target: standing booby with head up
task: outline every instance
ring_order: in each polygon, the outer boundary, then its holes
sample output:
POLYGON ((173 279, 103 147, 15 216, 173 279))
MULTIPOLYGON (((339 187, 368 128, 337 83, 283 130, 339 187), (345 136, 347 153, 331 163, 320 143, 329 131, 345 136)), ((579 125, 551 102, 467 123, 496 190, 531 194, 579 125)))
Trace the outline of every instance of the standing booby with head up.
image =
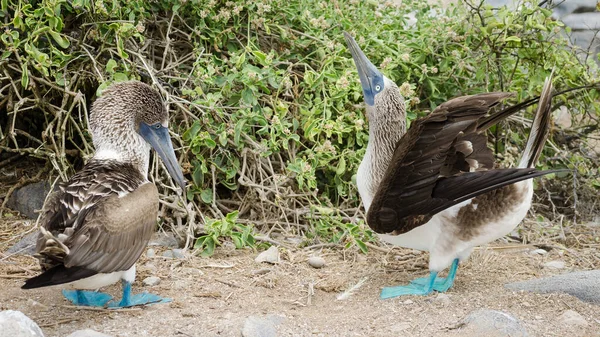
POLYGON ((528 142, 518 168, 508 169, 493 169, 494 157, 486 142, 485 129, 532 102, 527 102, 487 116, 489 110, 511 94, 503 93, 489 93, 455 98, 437 107, 430 115, 414 121, 407 133, 404 100, 395 83, 387 78, 369 61, 351 36, 345 32, 346 40, 358 71, 363 90, 369 127, 369 139, 365 155, 359 167, 356 180, 360 196, 367 212, 367 222, 383 241, 396 245, 430 252, 429 277, 414 280, 407 286, 389 287, 382 289, 381 298, 388 298, 403 295, 426 295, 434 290, 444 292, 453 285, 459 261, 467 259, 474 247, 490 242, 507 234, 519 224, 529 210, 533 193, 533 183, 531 178, 556 171, 536 171, 534 167, 547 137, 552 86, 550 78, 546 80, 528 142), (451 265, 447 278, 437 278, 437 274, 451 265))
POLYGON ((169 115, 159 93, 148 85, 135 81, 111 85, 93 105, 90 116, 90 127, 96 152, 91 160, 56 191, 50 197, 44 209, 36 250, 43 273, 26 281, 22 288, 28 289, 63 284, 67 284, 76 290, 63 290, 63 295, 75 305, 94 306, 125 307, 164 301, 160 296, 146 293, 131 295, 131 285, 135 279, 135 264, 145 248, 156 226, 159 200, 157 187, 147 179, 150 155, 150 147, 154 149, 165 165, 169 173, 181 188, 185 189, 185 181, 174 152, 168 130, 169 115), (97 289, 114 283, 122 279, 123 295, 120 302, 112 301, 110 295, 95 291, 85 291, 81 289, 97 289))

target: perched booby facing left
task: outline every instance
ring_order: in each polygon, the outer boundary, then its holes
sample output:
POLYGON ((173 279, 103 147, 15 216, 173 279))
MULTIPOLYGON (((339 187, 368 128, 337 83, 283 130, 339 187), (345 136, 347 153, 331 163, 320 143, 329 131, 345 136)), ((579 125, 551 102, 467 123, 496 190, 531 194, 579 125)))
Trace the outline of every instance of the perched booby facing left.
POLYGON ((168 130, 169 115, 159 93, 148 85, 135 81, 111 85, 92 106, 89 123, 96 152, 87 164, 50 196, 44 208, 36 250, 43 273, 26 281, 22 288, 27 289, 64 284, 69 285, 76 290, 63 290, 63 295, 75 305, 94 306, 125 307, 157 302, 166 300, 156 295, 143 293, 131 296, 131 285, 135 279, 135 264, 147 245, 156 226, 159 200, 157 187, 147 179, 151 147, 154 149, 177 184, 185 190, 185 181, 174 152, 168 130), (123 295, 120 302, 112 301, 110 295, 95 291, 85 291, 81 289, 97 289, 114 283, 122 279, 123 295))
POLYGON ((389 287, 382 289, 381 298, 388 298, 407 294, 426 295, 434 290, 444 292, 452 286, 459 262, 467 259, 474 247, 490 242, 507 234, 519 224, 529 210, 533 193, 532 178, 556 171, 537 171, 534 167, 547 138, 552 87, 550 77, 546 80, 527 144, 518 168, 508 169, 494 169, 494 157, 486 142, 485 129, 530 103, 523 103, 486 116, 489 110, 511 94, 504 93, 490 93, 459 97, 440 105, 430 115, 414 121, 407 133, 404 100, 396 84, 383 75, 367 58, 351 36, 344 33, 361 81, 369 124, 369 139, 365 155, 359 166, 356 179, 360 196, 367 212, 367 223, 385 241, 396 245, 430 252, 430 277, 413 280, 408 286, 389 287), (452 264, 447 278, 437 278, 437 274, 452 264))

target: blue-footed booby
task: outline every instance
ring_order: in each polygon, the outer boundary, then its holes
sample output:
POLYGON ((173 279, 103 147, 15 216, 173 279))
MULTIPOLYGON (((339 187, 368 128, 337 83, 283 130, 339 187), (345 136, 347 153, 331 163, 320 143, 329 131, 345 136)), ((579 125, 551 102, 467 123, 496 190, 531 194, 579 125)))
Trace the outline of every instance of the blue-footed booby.
POLYGON ((36 248, 43 273, 26 281, 22 288, 27 289, 57 285, 69 285, 72 289, 63 289, 63 295, 75 305, 109 307, 126 307, 169 300, 150 293, 131 294, 131 285, 135 279, 135 263, 143 252, 156 226, 158 213, 159 197, 156 186, 148 180, 150 149, 154 148, 170 175, 181 188, 185 190, 185 181, 174 152, 168 129, 169 114, 159 93, 147 85, 135 80, 111 85, 92 105, 89 124, 96 152, 88 163, 50 196, 44 208, 36 248), (113 300, 110 295, 93 290, 115 283, 122 279, 123 296, 119 302, 113 300))
POLYGON ((517 168, 505 169, 494 169, 494 155, 488 147, 485 132, 489 127, 526 106, 533 104, 531 100, 488 115, 490 109, 512 94, 499 92, 480 94, 455 98, 440 105, 428 116, 415 120, 407 132, 404 99, 395 83, 383 75, 367 58, 351 36, 345 32, 346 40, 358 71, 363 91, 369 125, 369 138, 365 155, 359 166, 356 179, 359 193, 367 213, 367 223, 383 241, 399 246, 430 252, 429 277, 413 280, 409 285, 384 288, 380 297, 387 298, 403 295, 426 295, 435 290, 441 292, 448 290, 453 284, 459 262, 466 260, 475 246, 488 243, 509 233, 521 222, 530 208, 533 194, 532 178, 557 171, 539 171, 534 168, 548 135, 552 93, 551 77, 545 82, 526 147, 517 168), (437 274, 451 265, 447 278, 437 278, 437 274))

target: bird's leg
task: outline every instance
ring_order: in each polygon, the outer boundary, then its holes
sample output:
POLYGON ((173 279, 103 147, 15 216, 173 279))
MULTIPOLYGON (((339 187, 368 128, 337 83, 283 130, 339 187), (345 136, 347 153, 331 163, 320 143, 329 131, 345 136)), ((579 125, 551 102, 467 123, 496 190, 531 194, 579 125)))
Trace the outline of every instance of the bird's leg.
POLYGON ((63 289, 62 292, 64 297, 68 300, 75 305, 79 306, 83 306, 104 307, 112 298, 112 296, 105 293, 94 291, 73 290, 69 290, 63 289))
POLYGON ((131 283, 127 281, 123 280, 122 282, 123 294, 121 301, 119 303, 113 302, 109 303, 109 308, 119 308, 130 307, 138 305, 143 305, 157 303, 166 303, 172 300, 168 298, 163 298, 157 295, 146 292, 141 293, 134 295, 131 294, 131 283))
MULTIPOLYGON (((433 286, 433 290, 440 292, 445 292, 453 286, 459 262, 458 258, 454 260, 446 278, 440 277, 436 279, 433 286)), ((422 278, 418 278, 411 281, 411 284, 423 286, 430 280, 427 276, 422 278)))
POLYGON ((433 290, 433 286, 437 276, 437 272, 431 271, 429 276, 428 281, 425 285, 412 284, 412 283, 405 286, 387 287, 383 288, 380 297, 383 299, 391 298, 404 295, 425 295, 430 294, 433 290))

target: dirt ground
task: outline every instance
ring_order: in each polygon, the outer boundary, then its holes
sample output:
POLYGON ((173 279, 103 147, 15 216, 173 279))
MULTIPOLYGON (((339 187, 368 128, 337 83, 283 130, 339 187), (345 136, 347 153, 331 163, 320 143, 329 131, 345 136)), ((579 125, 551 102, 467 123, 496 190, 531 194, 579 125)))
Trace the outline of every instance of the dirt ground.
MULTIPOLYGON (((24 280, 38 272, 37 260, 29 256, 0 256, 0 310, 20 310, 39 324, 47 336, 65 336, 77 330, 88 328, 114 336, 239 336, 248 316, 279 316, 278 336, 465 336, 456 326, 468 313, 479 308, 501 310, 519 319, 532 336, 600 336, 600 309, 566 294, 535 294, 509 291, 504 288, 504 283, 542 277, 574 270, 599 269, 600 255, 594 246, 580 248, 552 249, 545 255, 532 255, 533 246, 496 242, 488 247, 476 250, 470 260, 459 268, 456 284, 447 294, 450 299, 442 300, 436 294, 424 297, 412 296, 386 300, 378 299, 381 287, 406 283, 413 278, 427 274, 427 254, 398 248, 373 250, 366 256, 348 249, 305 250, 301 249, 281 249, 281 263, 274 265, 255 263, 256 252, 221 249, 211 258, 189 257, 182 259, 161 258, 159 248, 155 257, 149 258, 144 255, 138 262, 138 275, 133 292, 148 291, 172 298, 174 302, 137 308, 114 310, 101 309, 93 310, 70 306, 56 287, 26 291, 19 289, 24 280), (577 328, 560 323, 559 316, 568 309, 576 311, 586 318, 589 327, 577 328), (313 269, 305 262, 310 255, 321 255, 327 263, 323 269, 313 269), (337 296, 362 280, 366 281, 347 300, 337 300, 337 296), (563 260, 567 266, 563 271, 544 268, 543 263, 552 260, 563 260), (140 281, 149 276, 159 276, 163 282, 153 287, 144 286, 140 281)), ((0 252, 4 252, 24 233, 31 229, 26 222, 3 220, 0 225, 0 252)), ((105 290, 120 299, 120 284, 105 290)))

